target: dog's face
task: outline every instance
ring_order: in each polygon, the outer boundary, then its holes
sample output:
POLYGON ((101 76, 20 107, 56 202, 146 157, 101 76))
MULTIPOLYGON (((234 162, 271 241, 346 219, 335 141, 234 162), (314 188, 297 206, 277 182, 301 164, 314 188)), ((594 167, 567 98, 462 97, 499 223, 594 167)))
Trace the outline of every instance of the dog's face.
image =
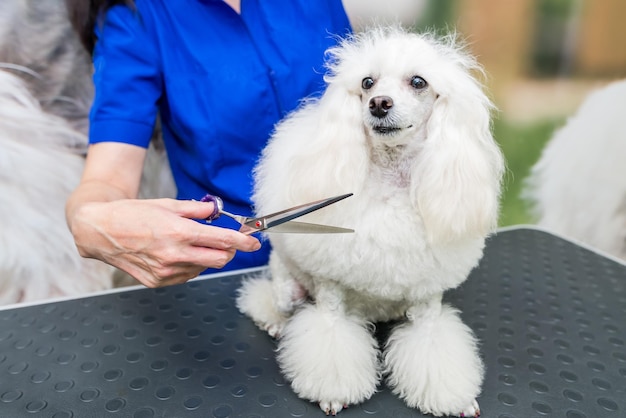
POLYGON ((420 137, 425 137, 425 125, 432 111, 437 95, 426 79, 419 74, 411 71, 406 72, 394 71, 390 74, 380 73, 371 73, 360 80, 362 112, 365 130, 370 139, 391 146, 403 145, 420 137))
MULTIPOLYGON (((433 133, 427 131, 431 117, 443 108, 442 104, 456 104, 455 108, 469 107, 479 108, 488 105, 488 100, 484 103, 479 98, 475 106, 467 104, 474 102, 476 98, 484 96, 467 70, 474 67, 473 59, 455 46, 453 37, 442 41, 433 36, 413 34, 398 29, 381 27, 343 42, 340 47, 330 50, 330 72, 326 78, 330 88, 338 90, 342 89, 356 100, 349 105, 352 110, 352 103, 359 104, 359 119, 371 145, 381 147, 395 147, 412 144, 420 144, 433 133)), ((471 108, 461 114, 472 114, 471 108)))

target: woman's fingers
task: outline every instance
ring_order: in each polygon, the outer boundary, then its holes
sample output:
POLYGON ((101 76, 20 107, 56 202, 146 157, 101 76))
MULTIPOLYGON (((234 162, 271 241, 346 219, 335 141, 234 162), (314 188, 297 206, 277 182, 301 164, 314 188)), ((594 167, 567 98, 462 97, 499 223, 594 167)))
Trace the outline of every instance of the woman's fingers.
POLYGON ((176 249, 170 248, 166 251, 157 251, 150 253, 127 253, 109 260, 110 263, 125 271, 147 287, 153 288, 183 283, 196 277, 208 268, 222 268, 233 258, 236 252, 235 250, 221 250, 210 248, 191 246, 180 246, 176 249))
POLYGON ((191 200, 178 200, 165 198, 163 199, 155 199, 154 202, 182 217, 193 219, 207 219, 214 211, 214 202, 206 202, 191 200))
MULTIPOLYGON (((216 227, 196 222, 194 226, 194 232, 187 232, 191 238, 190 244, 197 246, 226 250, 236 250, 250 252, 260 249, 261 245, 258 239, 241 233, 232 229, 216 227)), ((213 213, 215 205, 211 202, 191 201, 183 201, 167 199, 160 199, 159 202, 163 204, 166 208, 184 218, 195 219, 205 219, 213 213)))
POLYGON ((143 268, 139 265, 131 263, 120 263, 119 268, 124 270, 146 287, 154 288, 180 284, 184 283, 196 277, 204 271, 205 267, 196 265, 178 266, 175 268, 169 268, 165 269, 157 266, 153 266, 149 268, 143 268))
POLYGON ((222 250, 235 250, 247 252, 251 252, 260 249, 261 244, 257 238, 247 235, 241 233, 232 229, 217 227, 209 225, 197 224, 196 231, 192 236, 191 245, 222 250))

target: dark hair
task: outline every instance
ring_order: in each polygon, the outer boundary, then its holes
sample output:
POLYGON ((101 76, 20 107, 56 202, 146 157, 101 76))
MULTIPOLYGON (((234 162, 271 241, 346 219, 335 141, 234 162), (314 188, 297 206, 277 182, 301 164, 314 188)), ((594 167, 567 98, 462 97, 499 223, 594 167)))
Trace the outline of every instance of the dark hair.
POLYGON ((94 28, 97 22, 99 15, 111 7, 118 4, 125 5, 134 9, 135 5, 133 0, 65 0, 68 16, 72 26, 78 35, 82 44, 91 55, 95 46, 96 38, 94 32, 94 28))

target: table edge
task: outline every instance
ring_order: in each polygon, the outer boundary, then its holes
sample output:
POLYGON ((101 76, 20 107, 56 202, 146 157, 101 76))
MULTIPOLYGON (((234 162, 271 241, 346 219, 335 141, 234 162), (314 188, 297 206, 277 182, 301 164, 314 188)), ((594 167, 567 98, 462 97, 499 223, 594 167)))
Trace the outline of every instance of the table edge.
MULTIPOLYGON (((532 230, 550 234, 613 261, 619 264, 626 266, 626 260, 623 260, 604 251, 571 237, 558 233, 537 225, 529 224, 520 224, 501 227, 496 230, 494 234, 495 235, 512 231, 525 230, 532 230)), ((0 307, 0 311, 8 310, 18 308, 42 305, 52 303, 61 302, 105 295, 120 293, 142 289, 146 289, 145 285, 137 284, 138 285, 127 286, 88 293, 80 295, 45 299, 33 301, 5 305, 0 307)), ((259 273, 268 268, 267 266, 260 266, 251 268, 234 270, 202 275, 191 280, 211 280, 229 276, 251 274, 259 273)))

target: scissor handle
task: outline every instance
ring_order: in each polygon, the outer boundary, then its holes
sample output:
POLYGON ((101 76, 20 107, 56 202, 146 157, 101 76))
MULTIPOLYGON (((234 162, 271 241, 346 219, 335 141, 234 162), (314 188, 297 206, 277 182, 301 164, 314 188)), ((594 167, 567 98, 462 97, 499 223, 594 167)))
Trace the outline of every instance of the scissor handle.
POLYGON ((223 202, 221 198, 214 196, 210 194, 207 194, 199 201, 204 202, 212 202, 214 206, 213 212, 205 219, 209 222, 219 218, 221 212, 223 208, 223 202))

